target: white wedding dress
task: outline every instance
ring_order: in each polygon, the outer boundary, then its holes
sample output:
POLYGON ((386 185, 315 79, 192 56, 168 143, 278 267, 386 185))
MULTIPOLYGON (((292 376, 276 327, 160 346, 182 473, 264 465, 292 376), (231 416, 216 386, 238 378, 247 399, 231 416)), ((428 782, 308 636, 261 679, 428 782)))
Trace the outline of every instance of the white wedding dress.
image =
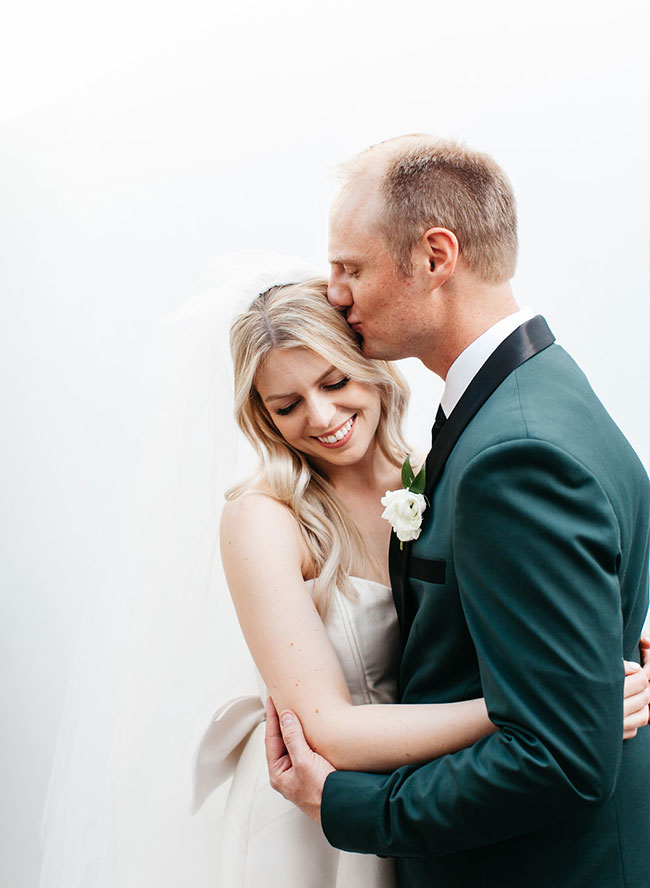
MULTIPOLYGON (((262 686, 260 697, 239 697, 224 704, 215 714, 202 740, 197 754, 195 777, 195 803, 197 808, 214 787, 233 774, 221 835, 220 874, 215 884, 221 888, 393 888, 397 885, 393 860, 342 852, 329 845, 318 826, 270 787, 264 750, 263 697, 266 691, 262 686)), ((357 704, 396 702, 396 673, 399 651, 397 620, 390 589, 371 580, 352 578, 360 600, 352 602, 339 593, 335 594, 325 622, 328 635, 341 663, 353 702, 357 704)))

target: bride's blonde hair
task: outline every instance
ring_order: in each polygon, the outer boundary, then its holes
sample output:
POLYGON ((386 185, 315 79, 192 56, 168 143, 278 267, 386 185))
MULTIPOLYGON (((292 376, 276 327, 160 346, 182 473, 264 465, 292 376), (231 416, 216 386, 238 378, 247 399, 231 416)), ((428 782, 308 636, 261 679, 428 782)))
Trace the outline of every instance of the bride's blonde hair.
POLYGON ((273 287, 258 297, 246 312, 236 319, 231 329, 230 340, 234 367, 235 419, 260 456, 260 465, 255 475, 226 492, 226 499, 235 499, 259 487, 289 508, 296 518, 312 562, 315 576, 314 600, 322 616, 327 612, 333 589, 337 587, 350 598, 357 595, 349 580, 352 570, 371 563, 361 535, 326 475, 281 436, 256 389, 256 379, 271 349, 307 348, 323 358, 352 379, 375 386, 380 396, 380 416, 376 433, 376 445, 392 464, 400 465, 407 451, 401 427, 409 395, 408 386, 399 371, 390 363, 365 357, 343 316, 327 303, 327 280, 316 278, 304 282, 273 287))

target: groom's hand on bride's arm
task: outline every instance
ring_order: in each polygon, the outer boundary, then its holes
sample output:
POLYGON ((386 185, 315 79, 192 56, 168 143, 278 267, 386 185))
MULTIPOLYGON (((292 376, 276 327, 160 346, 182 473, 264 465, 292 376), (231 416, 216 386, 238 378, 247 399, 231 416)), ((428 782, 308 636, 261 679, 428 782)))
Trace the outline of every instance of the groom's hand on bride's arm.
POLYGON ((306 742, 300 721, 294 713, 286 711, 282 713, 282 726, 272 700, 269 696, 266 706, 266 728, 265 741, 267 762, 271 786, 320 825, 320 810, 323 789, 327 776, 336 770, 325 758, 314 752, 306 742))

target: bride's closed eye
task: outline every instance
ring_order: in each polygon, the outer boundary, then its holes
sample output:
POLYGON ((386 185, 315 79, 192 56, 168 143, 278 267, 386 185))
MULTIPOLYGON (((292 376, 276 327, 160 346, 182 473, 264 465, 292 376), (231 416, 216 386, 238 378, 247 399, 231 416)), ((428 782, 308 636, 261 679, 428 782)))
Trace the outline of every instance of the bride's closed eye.
POLYGON ((336 390, 344 388, 350 381, 350 377, 343 377, 342 379, 335 383, 323 386, 327 390, 336 390))
POLYGON ((287 415, 292 412, 298 402, 294 402, 286 407, 276 409, 275 412, 278 415, 283 416, 287 415))
MULTIPOLYGON (((323 389, 330 391, 338 390, 343 388, 350 382, 350 377, 346 376, 336 382, 331 384, 323 385, 323 389)), ((280 416, 285 416, 290 414, 298 404, 298 400, 285 407, 277 408, 274 412, 280 416)))

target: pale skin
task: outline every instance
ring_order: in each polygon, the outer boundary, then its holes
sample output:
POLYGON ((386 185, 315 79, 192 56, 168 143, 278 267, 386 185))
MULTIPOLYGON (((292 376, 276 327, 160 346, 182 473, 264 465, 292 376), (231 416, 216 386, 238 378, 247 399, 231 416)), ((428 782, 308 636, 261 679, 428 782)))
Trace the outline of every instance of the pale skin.
MULTIPOLYGON (((443 379, 460 353, 493 324, 518 310, 509 282, 493 285, 478 278, 464 264, 455 233, 443 228, 430 228, 422 234, 412 251, 413 274, 407 278, 401 276, 374 225, 380 205, 378 183, 383 167, 381 154, 371 158, 364 173, 345 187, 334 204, 330 221, 330 252, 331 272, 328 298, 332 305, 344 313, 352 329, 361 337, 363 350, 370 358, 395 359, 414 355, 443 379)), ((270 687, 272 698, 267 704, 266 750, 271 785, 319 824, 323 786, 329 773, 337 768, 383 771, 392 768, 339 764, 312 740, 313 700, 304 700, 299 707, 282 701, 270 687)), ((624 739, 632 738, 647 721, 650 698, 650 640, 643 639, 640 647, 644 665, 625 662, 624 739)), ((340 742, 345 743, 346 730, 338 726, 340 742)), ((415 756, 398 764, 415 764, 419 759, 415 756)), ((400 707, 374 707, 380 710, 400 707)))
MULTIPOLYGON (((495 728, 489 720, 483 699, 436 705, 352 705, 341 667, 305 582, 315 574, 295 518, 287 508, 263 493, 254 493, 227 504, 222 517, 221 538, 223 565, 237 612, 248 646, 277 707, 297 712, 311 745, 337 768, 388 771, 407 763, 415 764, 470 745, 495 728)), ((374 445, 379 412, 379 395, 373 386, 349 380, 321 357, 303 348, 272 352, 257 380, 257 389, 284 438, 307 454, 324 469, 358 526, 376 563, 375 569, 359 566, 358 574, 385 585, 389 584, 387 557, 390 527, 381 517, 381 495, 400 484, 400 471, 374 445), (319 441, 353 420, 352 432, 334 446, 319 441)))

